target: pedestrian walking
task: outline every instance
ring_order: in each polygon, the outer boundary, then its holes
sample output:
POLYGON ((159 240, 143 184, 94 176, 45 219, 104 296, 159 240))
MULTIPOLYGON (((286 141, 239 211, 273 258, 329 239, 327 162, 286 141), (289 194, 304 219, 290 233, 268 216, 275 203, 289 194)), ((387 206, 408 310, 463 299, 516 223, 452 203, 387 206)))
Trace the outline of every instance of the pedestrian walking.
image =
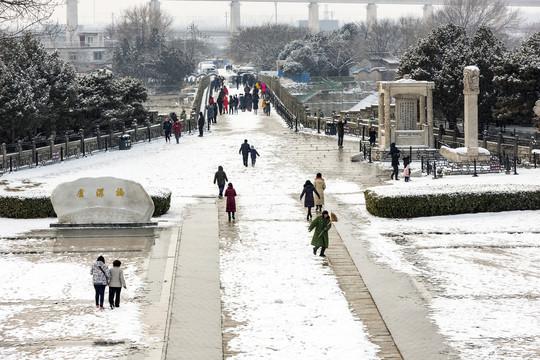
POLYGON ((235 93, 234 98, 234 113, 237 114, 238 114, 238 111, 239 101, 238 97, 235 93))
POLYGON ((250 153, 251 157, 252 167, 254 167, 256 162, 256 157, 259 156, 260 156, 256 149, 255 149, 253 145, 251 145, 250 149, 250 153))
POLYGON ((374 127, 373 126, 371 127, 370 128, 368 133, 369 137, 369 142, 371 147, 373 147, 375 145, 376 137, 377 133, 374 127))
POLYGON ((254 114, 257 115, 258 105, 259 100, 259 96, 258 93, 254 93, 252 97, 252 102, 253 106, 254 114))
POLYGON ((304 205, 304 207, 308 208, 307 217, 308 222, 311 218, 312 220, 311 208, 314 207, 314 193, 320 198, 319 194, 312 183, 308 180, 307 179, 304 185, 302 193, 300 197, 301 201, 305 194, 304 205))
POLYGON ((347 120, 342 118, 340 118, 337 124, 338 145, 339 147, 343 147, 344 131, 344 127, 346 123, 347 125, 347 120))
POLYGON ((324 210, 322 214, 314 219, 311 223, 308 229, 310 232, 314 230, 314 232, 311 243, 313 247, 313 254, 316 255, 318 249, 321 248, 320 255, 322 257, 326 257, 325 251, 329 246, 329 241, 328 232, 332 226, 330 217, 328 211, 324 210))
POLYGON ((127 286, 124 277, 123 270, 120 268, 121 264, 121 260, 113 260, 113 267, 110 271, 111 277, 110 275, 109 288, 109 302, 111 310, 115 308, 120 308, 120 295, 122 287, 127 290, 127 286))
POLYGON ((219 198, 223 198, 223 192, 225 185, 228 180, 226 173, 224 171, 222 166, 218 166, 218 170, 215 174, 214 179, 214 184, 218 183, 217 184, 219 189, 219 198))
POLYGON ((229 183, 227 188, 225 192, 225 197, 227 198, 226 203, 226 211, 228 215, 228 219, 230 223, 231 221, 231 215, 233 220, 235 219, 236 206, 235 199, 237 195, 232 183, 229 183))
POLYGON ((213 121, 214 118, 216 114, 214 104, 210 104, 206 107, 207 109, 207 118, 209 122, 213 121))
POLYGON ((214 103, 213 105, 214 113, 213 119, 208 119, 209 123, 210 121, 215 124, 216 122, 217 124, 218 107, 218 105, 214 103))
POLYGON ((410 176, 410 164, 407 164, 404 169, 403 174, 405 181, 405 182, 409 182, 410 176))
POLYGON ((198 122, 199 133, 199 137, 202 137, 203 135, 205 120, 204 116, 202 112, 200 112, 198 122))
POLYGON ((104 297, 105 289, 107 285, 110 278, 110 271, 108 267, 105 263, 104 257, 100 255, 94 263, 91 268, 90 274, 92 275, 95 292, 95 298, 96 308, 103 310, 104 297))
POLYGON ((390 151, 389 153, 391 157, 391 164, 393 168, 393 171, 391 175, 391 179, 393 179, 395 175, 395 180, 398 180, 399 163, 400 151, 396 146, 395 143, 391 143, 390 147, 390 151))
POLYGON ((266 115, 269 116, 270 116, 271 106, 270 100, 268 96, 265 100, 266 105, 265 110, 266 115))
POLYGON ((175 135, 176 142, 178 145, 179 141, 180 137, 181 137, 182 125, 179 119, 177 118, 173 125, 173 131, 175 135))
POLYGON ((250 152, 250 148, 247 138, 241 146, 239 151, 239 155, 241 153, 243 157, 243 162, 244 166, 248 167, 248 159, 250 152))
POLYGON ((322 211, 322 208, 324 204, 324 191, 326 188, 325 182, 323 178, 321 173, 317 173, 316 175, 316 179, 314 181, 314 186, 319 195, 319 198, 313 199, 315 200, 316 212, 322 211))
POLYGON ((229 95, 229 112, 228 110, 229 115, 233 114, 234 108, 234 99, 233 95, 229 95))
POLYGON ((163 124, 163 129, 166 141, 166 142, 170 142, 172 128, 172 124, 170 121, 169 117, 166 117, 166 118, 163 124))
POLYGON ((223 99, 223 111, 225 115, 226 113, 227 115, 228 111, 229 104, 227 95, 225 95, 223 99))

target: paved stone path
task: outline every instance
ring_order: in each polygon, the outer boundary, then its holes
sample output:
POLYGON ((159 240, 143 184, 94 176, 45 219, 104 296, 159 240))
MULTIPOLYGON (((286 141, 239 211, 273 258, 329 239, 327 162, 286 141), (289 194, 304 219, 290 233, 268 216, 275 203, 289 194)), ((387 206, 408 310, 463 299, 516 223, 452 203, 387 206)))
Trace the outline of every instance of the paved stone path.
MULTIPOLYGON (((354 315, 366 325, 370 340, 382 348, 377 355, 383 359, 447 359, 448 352, 435 326, 428 320, 423 291, 413 279, 377 264, 369 255, 369 248, 358 237, 357 229, 370 224, 355 209, 356 204, 340 201, 338 188, 336 196, 327 195, 327 209, 339 209, 340 220, 331 233, 331 246, 327 252, 330 266, 336 276, 354 315)), ((222 358, 214 344, 223 341, 223 358, 228 358, 237 354, 227 346, 232 337, 230 330, 237 326, 227 313, 221 314, 223 338, 217 335, 212 315, 216 316, 216 299, 218 290, 215 255, 217 243, 212 243, 210 236, 217 242, 213 221, 219 223, 219 238, 235 239, 238 235, 237 228, 230 226, 224 208, 224 201, 205 200, 201 206, 192 206, 192 213, 183 226, 175 277, 175 282, 166 355, 166 359, 207 359, 222 358), (192 277, 187 274, 201 268, 197 261, 205 251, 211 251, 211 265, 212 271, 192 277), (204 233, 202 247, 195 248, 183 242, 191 243, 198 237, 195 216, 213 229, 204 233), (197 334, 197 338, 206 337, 211 344, 207 352, 198 341, 189 341, 189 333, 197 334), (199 284, 210 280, 206 295, 200 292, 199 284), (201 323, 196 322, 197 316, 186 319, 186 311, 200 314, 201 323), (210 304, 213 310, 207 313, 206 309, 210 304), (179 354, 190 354, 185 358, 179 354), (188 297, 180 302, 181 297, 188 297)), ((358 184, 357 190, 343 189, 343 195, 361 197, 364 188, 380 184, 390 173, 364 163, 352 163, 349 158, 357 153, 358 141, 346 140, 343 148, 337 148, 337 138, 314 134, 310 131, 296 133, 282 126, 277 118, 272 117, 265 119, 263 128, 247 129, 237 137, 260 138, 266 134, 279 137, 282 141, 272 149, 274 156, 308 173, 322 172, 328 184, 335 186, 345 182, 358 184)), ((211 133, 204 136, 226 136, 231 134, 231 125, 236 116, 220 116, 218 126, 214 126, 211 133)), ((296 198, 299 194, 289 194, 296 198)))

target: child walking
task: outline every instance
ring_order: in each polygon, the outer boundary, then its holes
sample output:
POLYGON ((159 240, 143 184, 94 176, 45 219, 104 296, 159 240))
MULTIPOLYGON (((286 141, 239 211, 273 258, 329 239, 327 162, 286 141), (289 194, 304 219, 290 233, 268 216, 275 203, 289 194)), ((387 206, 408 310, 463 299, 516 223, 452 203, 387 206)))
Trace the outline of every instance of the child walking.
POLYGON ((251 157, 252 167, 254 167, 256 162, 256 157, 259 156, 260 156, 256 149, 255 149, 253 145, 251 145, 250 149, 250 153, 251 157))

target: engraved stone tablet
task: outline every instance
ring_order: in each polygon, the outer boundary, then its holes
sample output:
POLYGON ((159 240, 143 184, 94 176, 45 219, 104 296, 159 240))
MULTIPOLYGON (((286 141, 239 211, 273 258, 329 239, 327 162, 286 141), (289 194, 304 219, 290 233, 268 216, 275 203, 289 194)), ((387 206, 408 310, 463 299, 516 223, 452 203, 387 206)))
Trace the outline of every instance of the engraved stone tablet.
POLYGON ((133 181, 111 177, 100 177, 98 178, 81 178, 72 182, 68 182, 58 185, 51 195, 51 201, 58 218, 59 224, 102 224, 125 223, 145 223, 149 222, 154 211, 154 204, 151 198, 140 184, 133 181))

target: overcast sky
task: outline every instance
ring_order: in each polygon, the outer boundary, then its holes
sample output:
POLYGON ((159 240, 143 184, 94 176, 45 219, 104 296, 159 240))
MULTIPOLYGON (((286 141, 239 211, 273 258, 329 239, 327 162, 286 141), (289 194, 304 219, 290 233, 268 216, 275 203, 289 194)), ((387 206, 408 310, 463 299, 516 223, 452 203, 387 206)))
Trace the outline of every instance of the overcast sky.
MULTIPOLYGON (((223 27, 229 23, 229 7, 230 1, 203 1, 197 2, 193 1, 161 0, 161 9, 173 15, 175 19, 175 27, 185 28, 192 22, 198 25, 200 29, 223 27)), ((79 0, 78 8, 79 18, 79 24, 89 28, 94 25, 101 26, 111 23, 112 16, 119 17, 123 9, 136 5, 149 3, 149 0, 79 0)), ((346 22, 357 21, 365 21, 366 15, 366 4, 328 4, 320 3, 319 19, 332 18, 340 21, 340 25, 346 22)), ((275 10, 274 3, 257 3, 241 2, 241 17, 242 25, 253 25, 268 22, 275 22, 275 10)), ((307 20, 308 10, 307 3, 299 4, 278 4, 277 13, 278 22, 285 23, 297 24, 299 20, 307 20)), ((422 16, 422 6, 416 5, 403 6, 378 5, 378 18, 396 18, 407 15, 422 16)), ((54 20, 65 24, 66 11, 65 6, 60 6, 54 14, 54 20)), ((531 18, 540 18, 540 8, 524 8, 521 13, 531 18)))

